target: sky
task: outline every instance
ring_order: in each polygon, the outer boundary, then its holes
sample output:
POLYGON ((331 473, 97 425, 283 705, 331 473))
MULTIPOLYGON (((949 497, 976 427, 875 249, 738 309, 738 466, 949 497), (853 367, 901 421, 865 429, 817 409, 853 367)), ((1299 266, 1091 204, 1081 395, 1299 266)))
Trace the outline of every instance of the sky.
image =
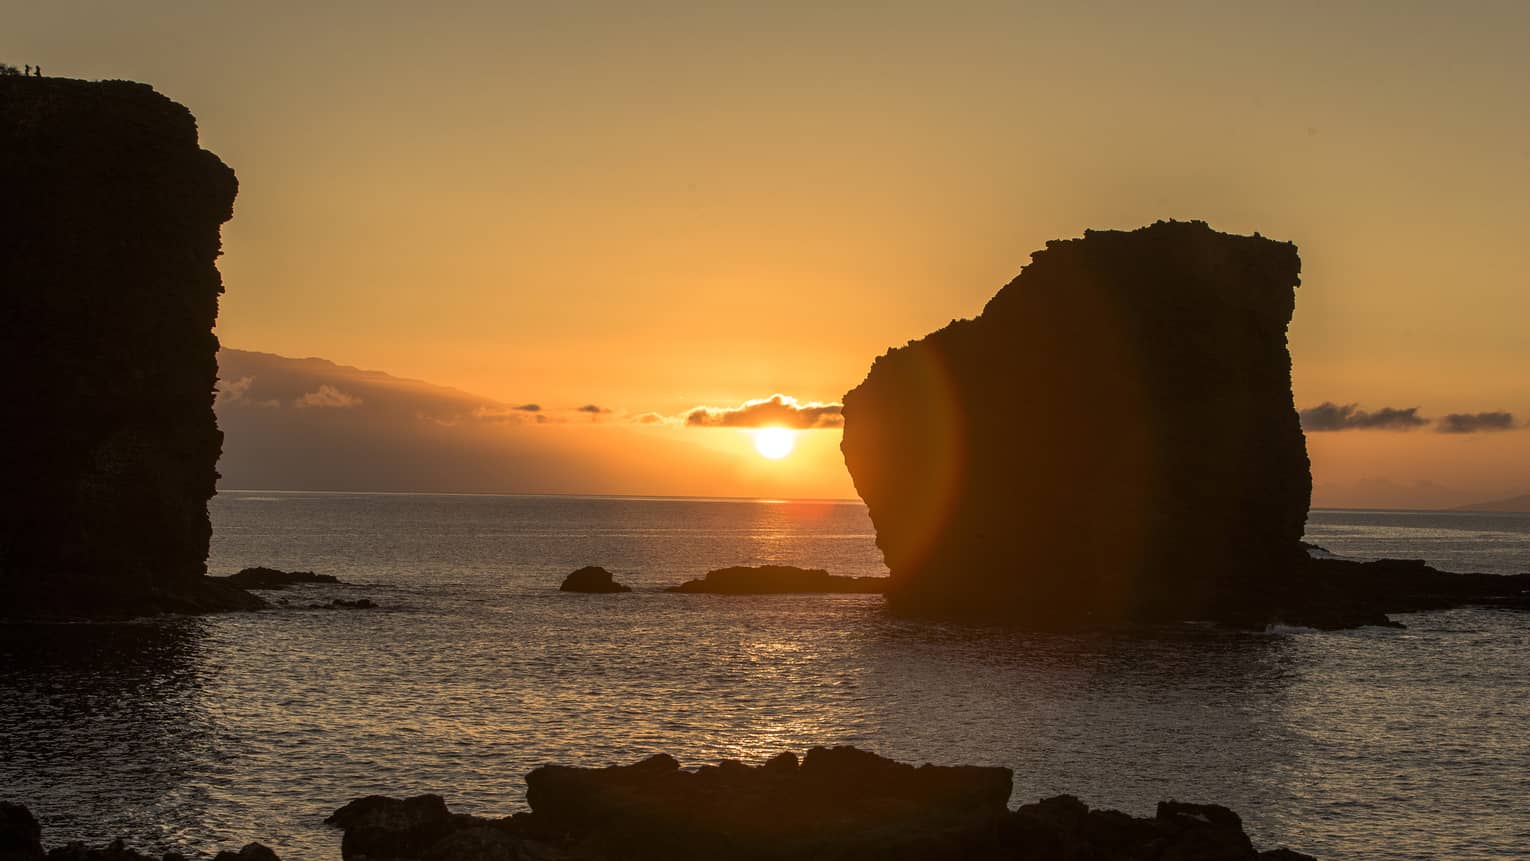
POLYGON ((882 351, 978 311, 1047 240, 1182 217, 1298 243, 1304 272, 1290 334, 1297 405, 1407 410, 1428 418, 1509 412, 1512 430, 1440 434, 1436 425, 1309 432, 1319 503, 1427 507, 1530 492, 1530 275, 1530 3, 565 3, 305 3, 77 2, 7 4, 0 60, 42 64, 48 75, 145 80, 197 114, 203 143, 236 169, 242 184, 220 264, 228 288, 216 333, 227 347, 389 372, 509 405, 538 403, 559 420, 508 427, 505 433, 576 434, 598 463, 632 461, 647 445, 665 448, 669 479, 592 480, 581 470, 500 490, 852 497, 833 427, 801 432, 799 450, 771 464, 751 453, 746 431, 687 423, 694 407, 731 408, 780 393, 803 402, 836 403, 882 351), (722 480, 716 464, 733 457, 738 475, 722 480))

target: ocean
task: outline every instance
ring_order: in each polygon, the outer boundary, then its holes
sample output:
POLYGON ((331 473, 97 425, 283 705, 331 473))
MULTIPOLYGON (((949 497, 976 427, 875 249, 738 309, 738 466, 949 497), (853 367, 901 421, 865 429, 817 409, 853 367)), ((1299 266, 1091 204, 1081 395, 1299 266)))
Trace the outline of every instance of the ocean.
MULTIPOLYGON (((853 575, 886 574, 860 503, 502 496, 223 492, 213 500, 212 574, 258 565, 335 574, 346 583, 269 593, 281 606, 267 612, 109 624, 0 625, 0 798, 26 802, 43 822, 46 842, 126 840, 144 849, 208 851, 260 839, 287 860, 339 858, 339 834, 321 825, 326 814, 358 795, 440 793, 455 811, 500 816, 522 808, 523 774, 542 763, 606 765, 666 751, 691 766, 729 757, 751 761, 816 745, 853 744, 905 761, 1009 766, 1015 773, 1014 804, 1062 793, 1143 816, 1162 798, 1226 804, 1239 812, 1258 846, 1286 845, 1327 859, 1500 858, 1530 855, 1530 616, 1482 608, 1399 616, 1408 629, 1231 633, 1190 626, 1136 633, 1045 634, 901 621, 883 615, 878 595, 714 597, 657 591, 724 565, 786 563, 853 575), (604 565, 637 591, 622 596, 558 593, 563 574, 587 564, 604 565), (311 609, 336 597, 373 599, 378 610, 311 609)), ((1448 570, 1530 571, 1530 514, 1313 511, 1307 539, 1343 555, 1423 558, 1448 570)))

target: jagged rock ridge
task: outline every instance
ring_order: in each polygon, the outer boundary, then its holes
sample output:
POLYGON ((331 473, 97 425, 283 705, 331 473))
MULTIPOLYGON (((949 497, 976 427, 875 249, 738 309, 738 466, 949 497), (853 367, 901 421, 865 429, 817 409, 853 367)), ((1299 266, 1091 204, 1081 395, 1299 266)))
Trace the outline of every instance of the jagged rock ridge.
POLYGON ((1216 232, 1202 222, 1160 222, 1135 231, 1087 231, 1083 238, 1050 242, 974 319, 962 320, 877 358, 864 382, 845 396, 843 452, 892 575, 888 606, 910 614, 996 618, 1042 627, 1086 623, 1256 616, 1303 554, 1300 544, 1310 497, 1310 466, 1292 395, 1287 335, 1301 263, 1293 244, 1216 232))
POLYGON ((222 287, 215 260, 220 250, 219 226, 230 218, 237 185, 233 171, 198 144, 196 121, 187 109, 137 82, 0 77, 0 326, 0 360, 7 370, 0 391, 9 417, 0 440, 7 490, 0 507, 0 615, 98 616, 259 605, 257 598, 203 577, 210 533, 206 502, 213 495, 221 437, 212 412, 217 343, 212 331, 222 287))
POLYGON ((1108 858, 1200 859, 1204 861, 1300 861, 1311 857, 1284 849, 1256 851, 1235 812, 1217 805, 1161 802, 1154 817, 1135 818, 1116 811, 1092 810, 1073 796, 1059 796, 1008 810, 1013 776, 1008 768, 907 765, 853 747, 815 748, 801 758, 788 751, 754 767, 732 759, 690 771, 664 753, 630 765, 599 768, 545 766, 528 773, 526 800, 532 810, 496 819, 452 813, 439 794, 404 799, 376 796, 355 799, 325 821, 343 830, 342 859, 462 859, 556 858, 568 861, 617 861, 621 859, 733 859, 755 861, 881 859, 1047 861, 1091 861, 1108 858))

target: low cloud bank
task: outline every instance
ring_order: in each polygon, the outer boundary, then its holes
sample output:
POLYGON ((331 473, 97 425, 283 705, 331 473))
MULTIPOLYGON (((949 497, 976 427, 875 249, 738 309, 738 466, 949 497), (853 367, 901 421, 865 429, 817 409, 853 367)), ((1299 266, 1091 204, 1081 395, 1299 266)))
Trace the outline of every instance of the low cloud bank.
POLYGON ((1429 420, 1418 415, 1418 406, 1404 409, 1387 407, 1371 412, 1359 409, 1358 404, 1337 405, 1331 402, 1325 402, 1317 406, 1300 411, 1300 418, 1303 429, 1308 432, 1323 432, 1353 430, 1411 430, 1429 424, 1429 420))
POLYGON ((769 398, 748 401, 736 407, 717 407, 699 406, 686 413, 685 422, 687 426, 704 427, 756 428, 770 426, 779 426, 797 429, 834 428, 843 426, 842 404, 817 402, 801 403, 791 396, 776 394, 769 398))
POLYGON ((1433 424, 1436 431, 1441 433, 1460 434, 1513 430, 1519 428, 1512 413, 1504 411, 1493 411, 1474 413, 1450 413, 1437 420, 1418 415, 1419 407, 1403 408, 1386 407, 1373 411, 1361 410, 1357 404, 1338 405, 1329 401, 1299 412, 1302 428, 1309 433, 1360 430, 1407 431, 1433 424))
POLYGON ((1510 430, 1516 428, 1512 413, 1501 411, 1470 414, 1452 413, 1441 418, 1437 424, 1436 430, 1442 433, 1472 433, 1510 430))

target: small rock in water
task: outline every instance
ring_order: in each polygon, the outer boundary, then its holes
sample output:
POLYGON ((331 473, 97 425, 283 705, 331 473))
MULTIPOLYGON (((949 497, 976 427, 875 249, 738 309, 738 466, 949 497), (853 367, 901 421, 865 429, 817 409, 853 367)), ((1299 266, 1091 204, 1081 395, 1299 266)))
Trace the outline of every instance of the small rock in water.
POLYGON ((317 583, 335 584, 340 582, 334 575, 317 574, 310 571, 285 571, 260 566, 244 569, 223 579, 235 586, 248 589, 260 589, 279 590, 294 584, 317 583))
POLYGON ((768 565, 755 567, 738 566, 710 571, 701 579, 694 579, 665 590, 671 592, 744 595, 749 594, 846 593, 880 594, 885 590, 890 578, 880 577, 857 577, 832 575, 823 569, 810 569, 781 565, 768 565))
POLYGON ((630 592, 631 588, 615 581, 611 572, 599 566, 586 566, 571 573, 565 578, 560 586, 560 591, 597 594, 630 592))

